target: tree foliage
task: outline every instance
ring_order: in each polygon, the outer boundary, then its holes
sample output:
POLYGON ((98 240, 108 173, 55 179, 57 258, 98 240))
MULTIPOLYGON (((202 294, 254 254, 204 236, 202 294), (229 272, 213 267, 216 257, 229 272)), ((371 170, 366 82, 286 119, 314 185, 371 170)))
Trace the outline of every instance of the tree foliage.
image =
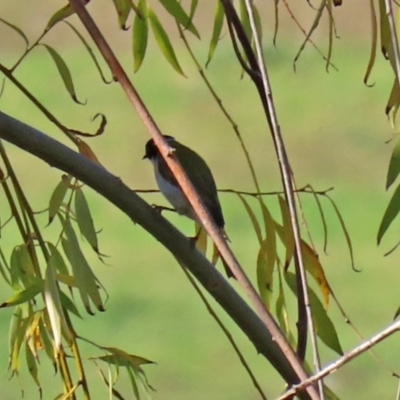
MULTIPOLYGON (((73 318, 82 318, 82 311, 90 314, 105 310, 108 296, 105 286, 97 277, 90 260, 90 253, 104 263, 98 229, 85 193, 85 184, 93 188, 159 240, 170 250, 232 344, 262 398, 266 398, 234 340, 199 289, 200 284, 211 294, 249 338, 259 352, 269 360, 289 387, 282 400, 295 395, 303 399, 337 399, 337 395, 322 382, 325 376, 398 329, 397 323, 372 339, 368 346, 361 346, 345 354, 335 325, 328 311, 332 299, 341 306, 334 295, 318 253, 326 250, 329 224, 326 217, 327 207, 335 214, 349 252, 349 257, 355 270, 352 241, 344 219, 329 190, 317 191, 310 185, 297 189, 280 127, 263 54, 263 15, 255 1, 241 0, 234 4, 229 0, 216 1, 214 15, 207 15, 212 24, 207 40, 201 39, 207 49, 207 60, 203 66, 189 42, 200 39, 200 1, 152 0, 113 0, 119 27, 132 35, 133 72, 144 68, 150 40, 157 44, 163 62, 185 78, 185 66, 179 58, 176 49, 183 44, 219 109, 230 123, 244 154, 254 187, 254 193, 234 191, 257 237, 258 247, 255 288, 244 271, 223 235, 215 227, 196 192, 165 141, 157 125, 112 49, 98 29, 90 14, 90 1, 70 0, 69 4, 54 12, 36 40, 25 33, 23 28, 4 19, 0 20, 13 34, 21 38, 25 46, 17 61, 10 65, 0 63, 5 85, 15 85, 69 140, 75 152, 4 114, 0 114, 0 136, 65 172, 54 189, 46 207, 47 224, 56 227, 57 235, 46 233, 22 186, 6 149, 0 141, 2 189, 12 215, 1 225, 4 232, 14 224, 19 234, 8 260, 5 250, 0 251, 0 275, 13 293, 2 301, 0 308, 12 308, 9 347, 11 374, 18 375, 21 369, 21 358, 25 358, 28 371, 41 392, 43 384, 39 378, 39 355, 46 354, 60 379, 58 399, 91 398, 87 368, 95 366, 111 398, 147 397, 152 390, 143 366, 152 362, 144 356, 95 342, 92 338, 84 337, 75 329, 73 318), (47 52, 67 93, 73 102, 85 106, 84 95, 80 93, 68 62, 61 54, 62 42, 54 46, 46 42, 47 35, 65 24, 78 39, 104 84, 119 83, 164 157, 206 229, 197 246, 198 250, 149 206, 104 169, 88 140, 107 131, 107 115, 95 114, 100 125, 93 134, 69 127, 50 111, 50 105, 41 103, 25 82, 18 79, 17 71, 33 50, 41 48, 47 52), (279 212, 272 210, 261 187, 252 158, 241 132, 219 98, 203 69, 213 61, 223 35, 229 37, 243 75, 248 76, 254 85, 274 143, 283 190, 274 194, 279 212), (322 250, 316 249, 302 211, 302 199, 306 196, 314 202, 324 233, 322 250), (216 247, 214 261, 220 253, 237 280, 238 291, 232 288, 206 258, 207 240, 216 247), (331 349, 339 358, 323 370, 319 356, 320 342, 331 349), (133 392, 127 397, 119 392, 116 385, 122 370, 126 371, 133 392), (81 354, 82 343, 91 345, 98 355, 86 358, 81 354), (113 78, 108 80, 101 58, 105 60, 113 78), (291 318, 297 319, 296 331, 289 322, 291 318), (69 18, 78 15, 79 23, 71 23, 69 18), (308 346, 312 357, 306 359, 308 346), (245 293, 246 302, 239 293, 245 293)), ((394 8, 399 6, 389 0, 370 0, 372 41, 370 57, 364 79, 367 85, 377 56, 378 35, 383 56, 389 61, 395 80, 385 109, 393 125, 400 102, 400 64, 394 8)), ((327 69, 333 68, 332 55, 336 35, 335 8, 343 4, 338 0, 322 0, 317 7, 307 2, 303 5, 316 11, 309 31, 304 30, 286 1, 275 3, 275 40, 279 31, 279 11, 284 6, 304 33, 304 41, 294 59, 295 64, 306 46, 313 46, 324 61, 327 69), (326 54, 314 43, 313 36, 324 16, 328 19, 328 49, 326 54)), ((377 238, 379 244, 400 211, 399 186, 395 191, 382 219, 377 238)), ((394 185, 399 175, 399 144, 394 147, 387 175, 387 190, 394 185)))

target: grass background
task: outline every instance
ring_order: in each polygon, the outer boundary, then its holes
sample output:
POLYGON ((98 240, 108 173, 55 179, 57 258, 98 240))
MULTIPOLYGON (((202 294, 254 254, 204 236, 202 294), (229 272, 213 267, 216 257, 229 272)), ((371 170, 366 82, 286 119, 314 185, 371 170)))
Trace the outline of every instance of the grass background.
MULTIPOLYGON (((363 5, 345 3, 342 7, 335 10, 340 38, 335 44, 333 61, 340 71, 325 72, 324 61, 308 46, 293 72, 292 61, 303 39, 282 9, 278 46, 272 46, 272 29, 266 28, 264 43, 279 119, 298 186, 310 183, 317 189, 334 188, 332 196, 342 213, 353 241, 356 264, 362 273, 352 272, 343 234, 328 202, 323 200, 329 227, 329 245, 327 255, 322 252, 322 227, 312 199, 304 198, 304 209, 328 279, 351 319, 367 338, 390 323, 400 302, 398 287, 398 253, 383 258, 383 253, 397 241, 398 230, 393 226, 380 249, 376 245, 376 233, 389 197, 383 188, 392 145, 385 143, 393 137, 384 110, 393 79, 389 66, 379 58, 372 77, 373 87, 367 88, 362 82, 369 54, 369 16, 363 5)), ((172 258, 154 239, 90 190, 86 190, 100 236, 101 251, 110 256, 104 266, 92 255, 90 259, 97 275, 105 285, 110 296, 107 311, 75 321, 78 331, 101 345, 118 347, 158 362, 144 368, 156 390, 153 399, 257 399, 258 395, 226 340, 195 294, 172 258)), ((229 124, 219 111, 177 38, 177 53, 188 78, 179 77, 164 60, 152 40, 141 72, 133 74, 129 32, 117 31, 114 9, 104 0, 90 7, 108 39, 115 48, 138 90, 164 133, 173 135, 202 154, 213 169, 219 188, 254 189, 240 147, 229 124)), ((67 27, 62 24, 47 36, 45 42, 55 46, 65 58, 73 74, 79 99, 88 103, 82 107, 71 102, 44 47, 35 49, 17 70, 16 75, 67 127, 94 132, 96 124, 89 120, 97 112, 106 113, 108 121, 107 133, 89 142, 102 163, 134 190, 155 187, 151 165, 141 160, 148 135, 117 85, 103 85, 82 46, 67 27)), ((279 176, 272 144, 255 90, 247 78, 240 79, 240 71, 225 34, 206 73, 241 130, 264 190, 280 190, 279 176)), ((326 381, 342 399, 393 399, 397 384, 389 369, 398 370, 398 338, 394 336, 375 349, 385 366, 366 354, 344 367, 326 381)), ((61 174, 17 149, 7 146, 21 181, 36 210, 44 210, 61 174)), ((252 226, 235 195, 220 194, 233 249, 253 280, 258 248, 252 226)), ((53 11, 64 5, 61 1, 24 3, 23 13, 15 1, 1 3, 1 17, 25 29, 28 37, 37 38, 53 11)), ((8 380, 7 332, 12 310, 0 310, 0 385, 3 399, 19 399, 21 384, 28 399, 39 396, 23 367, 19 379, 8 380)), ((0 101, 0 109, 67 143, 51 123, 8 82, 0 101)), ((241 332, 220 312, 222 318, 232 330, 270 399, 283 389, 282 382, 264 359, 258 356, 241 332)), ((6 37, 0 47, 1 61, 9 67, 23 51, 21 40, 0 25, 0 37, 6 37)), ((332 303, 329 312, 346 352, 361 342, 342 318, 332 303)), ((205 62, 212 10, 205 9, 195 22, 201 29, 203 41, 191 40, 199 60, 205 62)), ((39 375, 44 387, 43 399, 53 399, 58 391, 58 378, 43 356, 39 375)), ((108 398, 94 368, 88 363, 93 399, 108 398)), ((7 256, 20 239, 11 228, 3 229, 1 245, 7 256)), ((316 39, 322 49, 327 49, 327 21, 323 21, 316 39)), ((184 233, 193 230, 191 222, 175 216, 168 216, 184 233)), ((293 2, 293 8, 305 26, 309 26, 311 14, 293 2)), ((322 345, 323 365, 333 361, 337 356, 322 345)), ((60 229, 55 224, 43 230, 50 240, 60 229)), ((166 204, 160 195, 145 195, 150 203, 166 204)), ((271 10, 267 7, 263 12, 266 27, 271 27, 271 10)), ((0 285, 2 299, 9 297, 12 291, 4 285, 0 285)), ((126 375, 117 388, 129 394, 126 375)), ((277 199, 271 196, 267 201, 272 210, 277 210, 277 199)), ((0 215, 4 221, 10 213, 3 202, 0 215)), ((83 346, 84 355, 91 356, 97 354, 92 348, 83 346)), ((46 225, 46 215, 39 215, 41 222, 46 225)))

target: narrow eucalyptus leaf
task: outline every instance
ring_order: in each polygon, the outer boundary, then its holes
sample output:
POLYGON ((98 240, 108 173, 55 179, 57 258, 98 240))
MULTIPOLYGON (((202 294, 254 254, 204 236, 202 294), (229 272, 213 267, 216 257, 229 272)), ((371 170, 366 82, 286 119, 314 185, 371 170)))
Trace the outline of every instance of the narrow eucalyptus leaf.
POLYGON ((13 295, 0 305, 0 308, 9 307, 24 303, 33 300, 35 296, 43 290, 44 284, 43 280, 37 279, 35 283, 33 283, 27 288, 13 295))
POLYGON ((140 0, 139 5, 139 13, 136 13, 135 15, 132 32, 133 55, 134 63, 134 72, 137 72, 142 64, 146 53, 148 40, 148 26, 147 9, 147 5, 145 0, 140 0))
POLYGON ((398 140, 393 150, 389 165, 388 172, 387 171, 386 189, 388 189, 394 182, 397 178, 400 172, 400 140, 398 140))
POLYGON ((10 28, 14 30, 15 32, 21 36, 25 43, 26 47, 30 46, 29 45, 29 41, 27 37, 23 31, 21 29, 5 20, 1 18, 0 17, 0 22, 1 22, 6 25, 10 28))
POLYGON ((206 62, 206 66, 209 64, 214 54, 220 39, 222 29, 225 15, 224 13, 224 9, 222 5, 222 2, 218 1, 214 19, 212 36, 211 39, 209 46, 208 57, 206 62))
POLYGON ((399 213, 400 209, 400 184, 396 189, 391 199, 382 219, 378 232, 377 239, 378 246, 379 245, 385 233, 393 221, 399 213))
POLYGON ((184 76, 185 76, 180 66, 178 61, 174 50, 168 36, 156 14, 149 8, 148 10, 148 14, 152 30, 157 43, 161 51, 166 59, 177 72, 184 76))
POLYGON ((75 212, 79 228, 81 233, 91 246, 98 254, 99 251, 98 242, 93 220, 88 204, 81 188, 78 188, 75 192, 75 212))
POLYGON ((61 179, 61 180, 56 187, 53 192, 50 198, 48 212, 49 210, 48 223, 49 224, 51 224, 61 205, 64 199, 66 193, 68 189, 68 185, 69 181, 68 182, 64 179, 61 179))
POLYGON ((190 17, 187 14, 183 8, 180 2, 176 0, 159 0, 166 10, 173 16, 177 23, 181 25, 186 29, 187 29, 196 36, 200 39, 200 36, 190 17))
POLYGON ((85 104, 78 100, 75 90, 73 81, 71 73, 66 63, 60 55, 55 49, 48 45, 41 44, 46 48, 55 64, 64 84, 65 87, 74 101, 79 104, 85 104))
POLYGON ((117 12, 119 25, 121 29, 125 30, 127 29, 126 24, 126 22, 132 9, 131 5, 130 4, 130 0, 113 0, 113 2, 117 12))

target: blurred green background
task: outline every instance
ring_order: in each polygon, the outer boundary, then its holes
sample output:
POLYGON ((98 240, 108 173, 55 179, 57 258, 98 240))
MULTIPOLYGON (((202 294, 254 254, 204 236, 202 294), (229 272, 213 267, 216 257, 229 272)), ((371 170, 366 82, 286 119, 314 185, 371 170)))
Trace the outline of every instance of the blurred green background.
MULTIPOLYGON (((293 71, 293 59, 303 39, 282 4, 277 47, 272 44, 272 8, 261 9, 265 25, 264 46, 280 124, 298 186, 311 184, 317 191, 333 187, 332 197, 341 211, 353 241, 357 273, 352 271, 343 233, 328 201, 322 198, 329 228, 328 254, 322 252, 322 227, 312 198, 302 197, 306 217, 331 286, 353 322, 367 339, 390 323, 400 302, 398 286, 398 252, 388 257, 382 255, 397 242, 398 225, 391 228, 381 247, 376 247, 376 233, 389 198, 384 188, 393 132, 384 113, 393 78, 390 68, 379 56, 371 78, 373 88, 363 85, 371 38, 369 13, 363 2, 344 2, 344 6, 334 10, 340 39, 334 43, 333 61, 339 70, 326 72, 324 60, 308 45, 293 71)), ((109 257, 103 265, 86 247, 95 272, 106 287, 110 297, 106 312, 75 321, 80 334, 104 346, 114 346, 155 361, 157 365, 144 366, 150 382, 156 389, 153 399, 258 399, 258 395, 229 344, 194 292, 174 260, 161 245, 90 189, 86 190, 100 236, 100 250, 109 257)), ((131 33, 118 30, 115 12, 109 1, 99 0, 89 7, 164 133, 173 135, 203 155, 213 170, 220 189, 254 190, 241 149, 229 124, 217 107, 176 35, 176 50, 187 78, 179 77, 166 62, 152 39, 140 73, 132 74, 131 33)), ((67 62, 73 75, 79 99, 88 103, 81 107, 71 101, 45 48, 34 49, 15 74, 53 114, 69 127, 83 131, 94 131, 97 125, 89 120, 99 111, 107 115, 107 133, 88 142, 103 164, 133 189, 150 189, 155 187, 151 164, 142 160, 147 133, 117 84, 104 86, 82 45, 65 24, 60 24, 43 40, 58 49, 67 62)), ((280 190, 280 181, 272 143, 255 90, 247 77, 240 78, 241 71, 231 50, 226 31, 206 72, 214 88, 240 128, 264 191, 280 190)), ((397 382, 389 371, 399 369, 399 338, 394 336, 375 348, 381 362, 377 362, 370 354, 364 354, 327 379, 326 383, 343 399, 387 399, 395 397, 397 382)), ((7 146, 23 186, 32 201, 35 210, 44 210, 61 173, 17 149, 7 146)), ((255 276, 257 241, 247 216, 237 197, 230 194, 220 194, 233 249, 253 280, 255 276)), ((23 29, 32 42, 41 33, 53 12, 65 4, 61 1, 39 1, 23 2, 1 1, 0 16, 23 29)), ((3 400, 20 399, 22 387, 28 400, 39 396, 24 367, 18 379, 9 379, 7 347, 8 324, 13 310, 0 310, 0 385, 3 400)), ((0 103, 0 109, 66 143, 65 137, 7 81, 0 103)), ((279 377, 216 305, 216 310, 230 328, 269 398, 274 398, 284 387, 279 377)), ((0 23, 0 55, 2 63, 10 67, 24 50, 21 39, 0 23)), ((213 10, 210 4, 195 19, 202 36, 202 42, 190 37, 190 42, 202 63, 206 60, 213 10)), ((361 342, 345 322, 332 301, 329 313, 338 331, 343 348, 346 352, 361 342)), ((44 355, 41 359, 40 378, 44 388, 43 399, 51 399, 58 393, 59 381, 44 355)), ((104 399, 108 396, 93 365, 87 362, 93 398, 104 399)), ((20 239, 12 229, 5 228, 0 242, 7 257, 20 239)), ((313 16, 306 4, 290 1, 293 10, 307 29, 313 16)), ((327 21, 323 20, 314 39, 323 51, 327 50, 327 21)), ((167 215, 184 233, 191 234, 193 224, 180 217, 167 215)), ((321 344, 323 366, 335 360, 338 356, 321 344)), ((166 204, 161 195, 142 195, 149 203, 166 204)), ((119 390, 130 394, 127 376, 122 373, 119 390)), ((55 224, 43 230, 50 240, 60 230, 55 224)), ((12 295, 9 288, 0 283, 1 301, 12 295)), ((1 220, 8 218, 9 210, 2 199, 1 220)), ((278 210, 276 197, 266 200, 271 209, 278 210)), ((84 347, 85 356, 98 355, 93 348, 84 347)), ((162 19, 167 26, 171 22, 163 12, 162 19)), ((45 226, 47 217, 43 214, 38 217, 45 226)), ((75 16, 69 20, 79 26, 75 16)))

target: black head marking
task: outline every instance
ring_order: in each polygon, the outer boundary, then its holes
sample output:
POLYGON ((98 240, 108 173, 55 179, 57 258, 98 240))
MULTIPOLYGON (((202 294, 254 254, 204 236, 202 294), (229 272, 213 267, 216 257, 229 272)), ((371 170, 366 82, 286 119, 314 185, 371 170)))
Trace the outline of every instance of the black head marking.
MULTIPOLYGON (((145 148, 145 154, 143 157, 143 159, 154 159, 159 153, 159 151, 156 145, 155 144, 153 139, 151 139, 146 143, 145 148)), ((175 140, 174 137, 166 135, 164 135, 164 137, 167 141, 171 141, 175 140)))

